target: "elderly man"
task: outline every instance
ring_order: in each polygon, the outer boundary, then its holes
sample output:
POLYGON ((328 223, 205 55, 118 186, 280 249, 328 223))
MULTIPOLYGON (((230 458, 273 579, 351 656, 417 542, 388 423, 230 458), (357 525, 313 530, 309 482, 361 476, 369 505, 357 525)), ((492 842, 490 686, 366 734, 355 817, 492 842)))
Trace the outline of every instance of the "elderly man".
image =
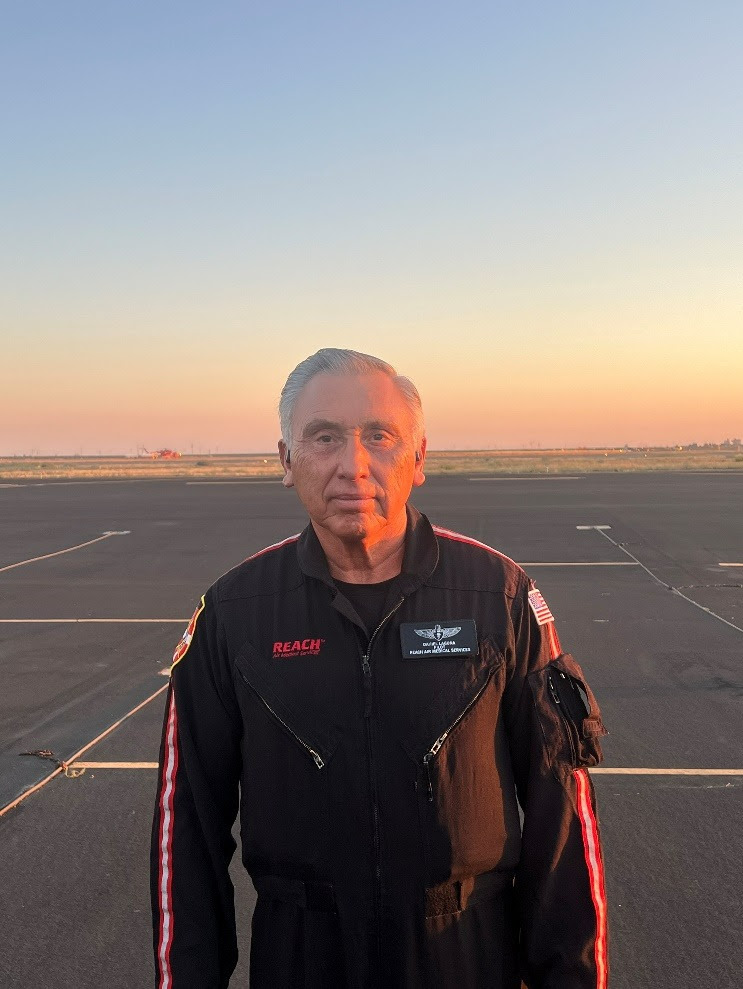
POLYGON ((257 890, 250 964, 251 989, 403 989, 517 989, 522 979, 530 989, 605 989, 607 982, 605 893, 593 791, 586 769, 601 759, 597 737, 605 733, 594 698, 574 660, 562 652, 549 608, 529 577, 511 560, 476 540, 433 525, 407 503, 412 489, 424 482, 425 442, 420 400, 414 385, 377 357, 325 348, 292 371, 282 392, 280 453, 286 487, 294 487, 311 520, 302 533, 259 551, 219 579, 204 595, 176 651, 165 719, 152 850, 152 886, 157 984, 162 989, 215 989, 227 986, 237 958, 233 892, 227 868, 235 846, 230 831, 240 808, 243 861, 257 890))

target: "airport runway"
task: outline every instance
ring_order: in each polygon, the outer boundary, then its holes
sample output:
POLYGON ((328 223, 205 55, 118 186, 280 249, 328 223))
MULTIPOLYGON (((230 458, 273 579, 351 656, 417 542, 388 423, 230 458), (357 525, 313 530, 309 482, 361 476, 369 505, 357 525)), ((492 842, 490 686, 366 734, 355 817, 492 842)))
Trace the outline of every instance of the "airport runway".
MULTIPOLYGON (((0 818, 0 882, 6 913, 0 983, 15 989, 120 989, 152 985, 147 854, 163 703, 164 671, 199 596, 215 578, 247 555, 303 527, 305 518, 293 494, 274 482, 125 482, 16 485, 0 491, 0 809, 51 774, 58 760, 86 764, 83 774, 71 779, 62 772, 0 818), (113 730, 106 730, 155 695, 113 730), (19 753, 49 751, 50 759, 19 753)), ((433 521, 478 538, 517 559, 536 579, 556 617, 561 640, 585 668, 610 730, 603 773, 595 774, 607 869, 613 989, 733 989, 740 986, 743 957, 740 835, 743 829, 743 474, 630 474, 512 478, 433 477, 413 498, 433 521)), ((240 867, 234 869, 243 955, 232 985, 246 985, 252 890, 240 867)))

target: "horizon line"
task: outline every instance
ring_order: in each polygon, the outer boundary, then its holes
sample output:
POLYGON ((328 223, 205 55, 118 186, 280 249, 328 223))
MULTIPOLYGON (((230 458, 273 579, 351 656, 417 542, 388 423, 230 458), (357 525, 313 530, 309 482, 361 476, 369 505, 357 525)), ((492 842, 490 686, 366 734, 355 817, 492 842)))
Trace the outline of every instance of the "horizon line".
MULTIPOLYGON (((714 448, 735 451, 743 450, 743 439, 727 439, 720 441, 693 441, 689 443, 599 445, 533 446, 456 447, 428 448, 426 454, 519 453, 537 454, 542 453, 592 452, 614 451, 618 452, 659 451, 683 451, 714 448)), ((214 452, 210 451, 188 452, 175 451, 179 456, 171 458, 128 453, 121 451, 106 453, 54 453, 33 451, 28 453, 0 453, 0 460, 54 459, 66 460, 85 459, 116 459, 139 460, 211 458, 250 457, 279 458, 276 450, 214 452)))

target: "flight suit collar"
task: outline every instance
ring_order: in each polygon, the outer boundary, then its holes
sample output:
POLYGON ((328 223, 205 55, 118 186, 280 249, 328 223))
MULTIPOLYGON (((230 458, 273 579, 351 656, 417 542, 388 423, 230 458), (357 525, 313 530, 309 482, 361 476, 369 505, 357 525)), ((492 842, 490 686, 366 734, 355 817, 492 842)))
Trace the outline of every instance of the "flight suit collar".
MULTIPOLYGON (((406 596, 414 591, 432 575, 438 563, 439 553, 438 541, 427 517, 408 504, 406 507, 407 521, 403 562, 397 585, 401 593, 406 596)), ((297 543, 297 554, 300 567, 305 575, 320 580, 332 589, 337 590, 329 570, 327 559, 311 522, 302 532, 297 543)))

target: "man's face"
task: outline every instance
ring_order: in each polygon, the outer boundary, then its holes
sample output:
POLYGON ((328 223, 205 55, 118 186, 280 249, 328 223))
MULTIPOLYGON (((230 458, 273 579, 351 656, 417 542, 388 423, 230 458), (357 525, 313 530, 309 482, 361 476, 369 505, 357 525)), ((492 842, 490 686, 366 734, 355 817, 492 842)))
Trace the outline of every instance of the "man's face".
POLYGON ((412 433, 412 415, 404 398, 392 380, 384 373, 354 374, 322 374, 312 377, 296 398, 292 428, 292 446, 288 463, 283 442, 279 446, 287 487, 294 486, 313 523, 341 539, 373 541, 394 530, 404 529, 406 504, 412 488, 424 482, 425 439, 417 452, 412 433))

